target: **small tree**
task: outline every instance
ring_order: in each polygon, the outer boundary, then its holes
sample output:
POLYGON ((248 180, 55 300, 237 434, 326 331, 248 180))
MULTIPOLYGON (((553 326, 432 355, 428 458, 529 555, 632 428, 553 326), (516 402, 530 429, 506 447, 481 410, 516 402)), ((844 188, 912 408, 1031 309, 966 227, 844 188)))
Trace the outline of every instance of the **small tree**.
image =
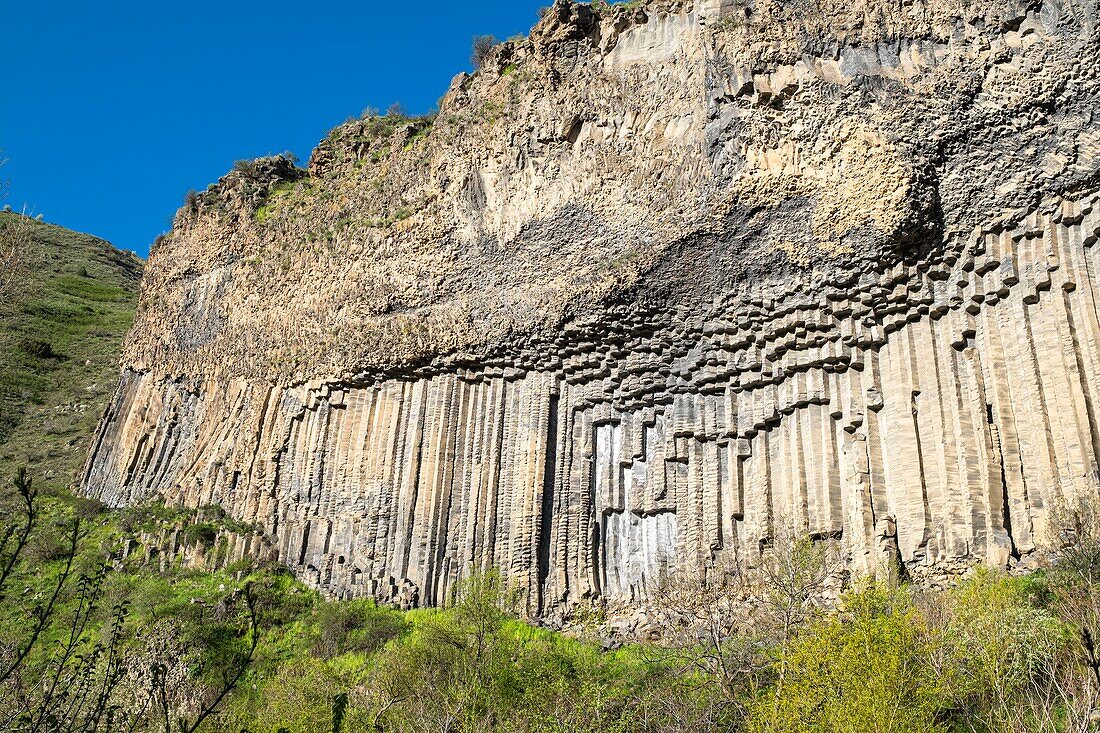
POLYGON ((1100 712, 1100 653, 1096 641, 1100 636, 1100 499, 1091 496, 1063 500, 1051 506, 1045 543, 1056 553, 1056 561, 1050 571, 1047 586, 1050 607, 1068 625, 1079 642, 1075 663, 1069 667, 1068 675, 1050 675, 1057 683, 1059 697, 1065 710, 1070 730, 1086 730, 1100 712))
MULTIPOLYGON (((710 697, 716 724, 729 726, 744 719, 748 712, 747 703, 768 680, 771 661, 764 651, 776 644, 788 642, 800 626, 814 616, 827 591, 827 585, 842 569, 835 541, 816 541, 799 535, 780 521, 758 567, 746 569, 733 563, 720 561, 703 576, 689 569, 670 575, 654 593, 655 614, 660 620, 661 644, 648 651, 653 661, 676 671, 668 688, 689 679, 713 688, 716 694, 710 697)), ((674 694, 660 698, 670 703, 667 713, 672 718, 686 710, 674 694)), ((686 711, 698 715, 699 710, 686 711)))
POLYGON ((785 521, 777 520, 770 546, 764 552, 755 582, 750 583, 750 593, 760 614, 758 621, 769 623, 776 632, 780 641, 787 642, 797 629, 817 613, 832 580, 838 579, 844 570, 837 543, 832 540, 815 540, 798 532, 785 521))
POLYGON ((763 733, 792 733, 894 731, 899 733, 945 731, 937 716, 944 707, 944 684, 924 662, 919 619, 906 593, 873 583, 845 595, 843 611, 811 622, 777 651, 778 676, 774 688, 756 699, 748 730, 763 733))
POLYGON ((451 606, 443 611, 433 611, 415 628, 404 644, 383 649, 374 667, 368 687, 377 730, 396 731, 470 731, 493 730, 499 709, 494 706, 518 688, 516 657, 518 652, 512 640, 504 631, 504 625, 516 606, 517 596, 507 590, 499 572, 472 575, 460 583, 451 606))
POLYGON ((743 716, 745 695, 756 683, 758 675, 765 665, 758 652, 759 637, 746 631, 746 621, 753 615, 745 578, 737 567, 713 567, 705 578, 688 569, 671 575, 653 592, 654 612, 661 621, 661 643, 647 651, 652 662, 676 669, 675 679, 701 674, 706 683, 717 688, 725 702, 734 706, 743 716))
POLYGON ((475 70, 479 70, 487 60, 490 54, 497 44, 496 38, 492 35, 477 35, 473 37, 471 59, 471 63, 475 70))

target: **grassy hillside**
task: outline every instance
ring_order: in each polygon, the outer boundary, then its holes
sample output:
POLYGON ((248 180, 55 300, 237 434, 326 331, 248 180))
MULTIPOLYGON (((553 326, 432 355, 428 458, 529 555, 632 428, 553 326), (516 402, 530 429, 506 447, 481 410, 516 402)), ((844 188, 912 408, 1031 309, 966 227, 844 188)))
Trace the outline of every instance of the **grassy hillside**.
MULTIPOLYGON (((30 222, 31 244, 23 287, 9 303, 0 304, 0 475, 9 476, 16 465, 27 464, 40 484, 57 488, 68 485, 82 468, 90 436, 117 381, 117 359, 123 337, 132 322, 143 261, 131 253, 118 250, 103 240, 46 223, 30 222)), ((2 213, 1 217, 14 217, 18 214, 2 213)))

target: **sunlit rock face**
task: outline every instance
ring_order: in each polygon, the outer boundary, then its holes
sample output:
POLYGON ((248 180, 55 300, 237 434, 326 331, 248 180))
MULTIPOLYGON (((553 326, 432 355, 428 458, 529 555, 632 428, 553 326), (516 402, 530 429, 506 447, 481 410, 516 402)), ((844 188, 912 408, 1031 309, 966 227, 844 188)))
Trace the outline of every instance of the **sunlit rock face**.
POLYGON ((171 234, 153 249, 115 400, 106 413, 84 474, 85 492, 116 505, 156 495, 188 505, 220 504, 237 519, 259 523, 298 576, 332 593, 416 605, 437 604, 470 571, 498 567, 535 614, 554 615, 589 599, 642 603, 667 573, 705 574, 756 565, 781 527, 839 541, 852 571, 877 573, 895 552, 915 576, 983 561, 1003 566, 1027 558, 1047 538, 1054 509, 1100 491, 1100 320, 1097 302, 1100 158, 1096 8, 1093 4, 1046 1, 1038 8, 1006 2, 837 5, 721 1, 604 9, 558 1, 526 39, 501 45, 477 74, 456 77, 433 122, 390 118, 348 122, 319 143, 305 171, 273 159, 233 172, 181 209, 171 234))

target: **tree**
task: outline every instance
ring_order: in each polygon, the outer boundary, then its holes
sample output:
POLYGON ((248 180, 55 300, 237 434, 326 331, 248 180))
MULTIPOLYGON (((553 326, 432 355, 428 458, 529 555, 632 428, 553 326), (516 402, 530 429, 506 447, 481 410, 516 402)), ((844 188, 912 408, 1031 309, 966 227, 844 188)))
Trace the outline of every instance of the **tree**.
POLYGON ((1061 674, 1047 675, 1056 687, 1056 695, 1065 710, 1066 730, 1079 731, 1091 730, 1100 714, 1100 650, 1096 641, 1100 636, 1100 500, 1094 496, 1082 497, 1057 503, 1051 508, 1046 537, 1042 538, 1057 557, 1046 581, 1046 599, 1055 614, 1066 623, 1079 643, 1079 649, 1072 663, 1058 670, 1061 674))
POLYGON ((507 590, 498 572, 471 575, 460 583, 451 606, 445 610, 434 612, 416 628, 403 645, 384 649, 373 671, 369 686, 375 715, 374 729, 389 731, 494 731, 501 704, 519 691, 515 658, 518 653, 513 640, 503 632, 504 623, 515 609, 517 596, 507 590))
POLYGON ((1032 603, 1028 589, 1036 579, 1008 577, 980 565, 970 577, 948 591, 925 592, 917 596, 917 607, 920 612, 922 644, 928 655, 926 663, 949 697, 949 706, 958 717, 981 722, 980 730, 1001 731, 1059 731, 1058 719, 1072 719, 1074 705, 1065 705, 1059 698, 1065 683, 1079 671, 1069 653, 1071 648, 1064 624, 1050 612, 1032 603))
POLYGON ((843 579, 844 567, 836 541, 830 540, 815 540, 797 531, 787 522, 777 520, 770 546, 763 555, 755 582, 750 583, 749 591, 758 612, 757 623, 763 621, 771 626, 778 635, 778 641, 786 643, 796 630, 816 614, 825 598, 831 582, 843 579))
POLYGON ((838 578, 843 569, 835 541, 816 541, 798 534, 781 520, 757 567, 747 568, 720 561, 701 575, 689 569, 668 576, 655 591, 653 601, 663 643, 649 650, 649 659, 659 667, 670 667, 674 674, 657 701, 665 701, 669 718, 687 713, 697 717, 701 711, 686 707, 674 687, 695 676, 695 684, 713 688, 715 695, 702 698, 712 706, 707 715, 717 727, 733 725, 748 715, 748 703, 762 686, 768 683, 773 667, 766 650, 788 642, 798 628, 814 617, 824 600, 830 580, 838 578))
POLYGON ((906 593, 874 583, 846 594, 843 604, 845 610, 811 622, 777 652, 780 673, 773 688, 757 698, 748 730, 772 733, 862 733, 866 731, 890 731, 896 733, 925 733, 948 730, 938 716, 945 707, 944 680, 936 676, 925 660, 920 634, 920 620, 906 593))
POLYGON ((479 70, 488 59, 490 54, 497 44, 496 38, 492 35, 477 35, 473 37, 471 59, 471 63, 475 70, 479 70))

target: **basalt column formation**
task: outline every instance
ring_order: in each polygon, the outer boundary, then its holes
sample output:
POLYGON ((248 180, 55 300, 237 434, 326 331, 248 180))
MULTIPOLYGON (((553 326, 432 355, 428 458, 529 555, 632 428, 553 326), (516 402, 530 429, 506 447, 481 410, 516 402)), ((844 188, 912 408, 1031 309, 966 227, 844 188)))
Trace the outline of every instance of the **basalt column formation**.
POLYGON ((85 492, 117 506, 158 496, 192 506, 220 504, 236 519, 259 524, 299 577, 332 593, 414 605, 441 604, 463 575, 495 567, 524 595, 529 613, 551 615, 587 599, 642 602, 665 575, 753 567, 784 527, 818 539, 836 538, 853 571, 877 573, 896 556, 916 575, 983 562, 1003 566, 1028 557, 1049 538, 1058 507, 1098 498, 1100 442, 1100 110, 1096 6, 1064 3, 832 7, 781 2, 654 2, 597 8, 558 0, 526 38, 499 45, 477 74, 457 76, 433 120, 390 115, 350 121, 321 141, 304 171, 279 158, 246 163, 188 201, 149 260, 137 322, 126 344, 119 388, 101 426, 84 475, 85 492))

